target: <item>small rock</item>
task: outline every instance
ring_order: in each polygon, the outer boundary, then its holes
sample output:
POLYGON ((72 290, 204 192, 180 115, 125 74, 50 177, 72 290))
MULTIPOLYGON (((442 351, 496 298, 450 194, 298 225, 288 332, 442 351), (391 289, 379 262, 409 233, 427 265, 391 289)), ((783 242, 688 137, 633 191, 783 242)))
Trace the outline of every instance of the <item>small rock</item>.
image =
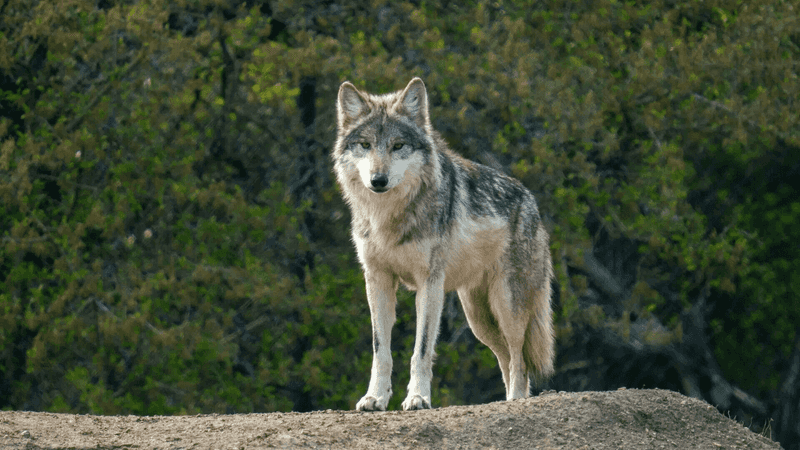
POLYGON ((30 438, 31 436, 30 432, 27 430, 25 430, 21 432, 22 437, 25 438, 30 438))

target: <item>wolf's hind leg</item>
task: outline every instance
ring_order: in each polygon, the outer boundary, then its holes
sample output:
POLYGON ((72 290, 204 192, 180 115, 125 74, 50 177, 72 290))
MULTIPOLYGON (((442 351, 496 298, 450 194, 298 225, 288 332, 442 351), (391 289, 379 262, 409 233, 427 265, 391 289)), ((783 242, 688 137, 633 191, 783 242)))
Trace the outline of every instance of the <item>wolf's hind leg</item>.
POLYGON ((488 289, 485 283, 475 288, 462 288, 457 291, 468 323, 474 335, 494 353, 500 366, 507 395, 509 386, 509 355, 506 343, 500 331, 499 325, 492 312, 489 305, 488 289))
POLYGON ((530 313, 523 305, 517 304, 512 297, 514 290, 509 287, 510 280, 506 278, 499 278, 491 284, 488 292, 489 306, 498 324, 500 333, 505 344, 508 354, 507 400, 526 398, 529 394, 529 386, 528 370, 523 353, 523 349, 525 345, 528 325, 530 320, 530 313))

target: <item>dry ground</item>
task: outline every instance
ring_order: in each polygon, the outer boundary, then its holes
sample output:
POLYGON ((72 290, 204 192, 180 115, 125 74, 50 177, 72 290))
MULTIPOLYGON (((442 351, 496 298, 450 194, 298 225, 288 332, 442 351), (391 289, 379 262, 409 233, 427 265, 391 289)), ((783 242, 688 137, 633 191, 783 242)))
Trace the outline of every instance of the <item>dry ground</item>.
POLYGON ((721 414, 709 404, 671 391, 625 389, 609 392, 548 393, 524 400, 410 412, 396 411, 373 413, 360 413, 352 411, 320 411, 308 413, 284 413, 155 417, 74 415, 32 412, 0 412, 0 449, 169 449, 332 448, 363 449, 403 448, 468 449, 520 449, 778 449, 779 445, 721 414))

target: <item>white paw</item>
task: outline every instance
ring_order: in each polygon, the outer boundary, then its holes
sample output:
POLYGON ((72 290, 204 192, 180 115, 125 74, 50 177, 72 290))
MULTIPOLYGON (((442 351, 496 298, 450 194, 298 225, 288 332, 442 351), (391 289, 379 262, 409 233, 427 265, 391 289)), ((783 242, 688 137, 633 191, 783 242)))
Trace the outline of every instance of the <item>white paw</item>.
POLYGON ((389 400, 389 396, 378 398, 374 396, 367 394, 357 403, 356 408, 357 411, 385 411, 389 400))
POLYGON ((412 410, 431 409, 431 404, 430 397, 425 397, 425 398, 418 394, 409 394, 402 404, 403 409, 407 411, 412 410))

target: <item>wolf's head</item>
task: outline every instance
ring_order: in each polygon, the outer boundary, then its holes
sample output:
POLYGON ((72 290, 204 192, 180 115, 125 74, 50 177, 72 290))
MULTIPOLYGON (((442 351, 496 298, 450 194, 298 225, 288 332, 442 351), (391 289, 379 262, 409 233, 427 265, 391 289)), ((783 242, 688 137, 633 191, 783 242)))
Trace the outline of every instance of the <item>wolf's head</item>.
POLYGON ((344 82, 339 89, 337 105, 338 132, 336 145, 333 154, 337 176, 345 191, 347 197, 360 194, 385 193, 400 186, 402 193, 407 194, 419 188, 425 165, 430 162, 433 148, 432 129, 430 124, 426 87, 420 78, 414 78, 404 90, 382 95, 372 95, 358 91, 350 82, 344 82), (358 180, 368 192, 354 184, 358 180))

